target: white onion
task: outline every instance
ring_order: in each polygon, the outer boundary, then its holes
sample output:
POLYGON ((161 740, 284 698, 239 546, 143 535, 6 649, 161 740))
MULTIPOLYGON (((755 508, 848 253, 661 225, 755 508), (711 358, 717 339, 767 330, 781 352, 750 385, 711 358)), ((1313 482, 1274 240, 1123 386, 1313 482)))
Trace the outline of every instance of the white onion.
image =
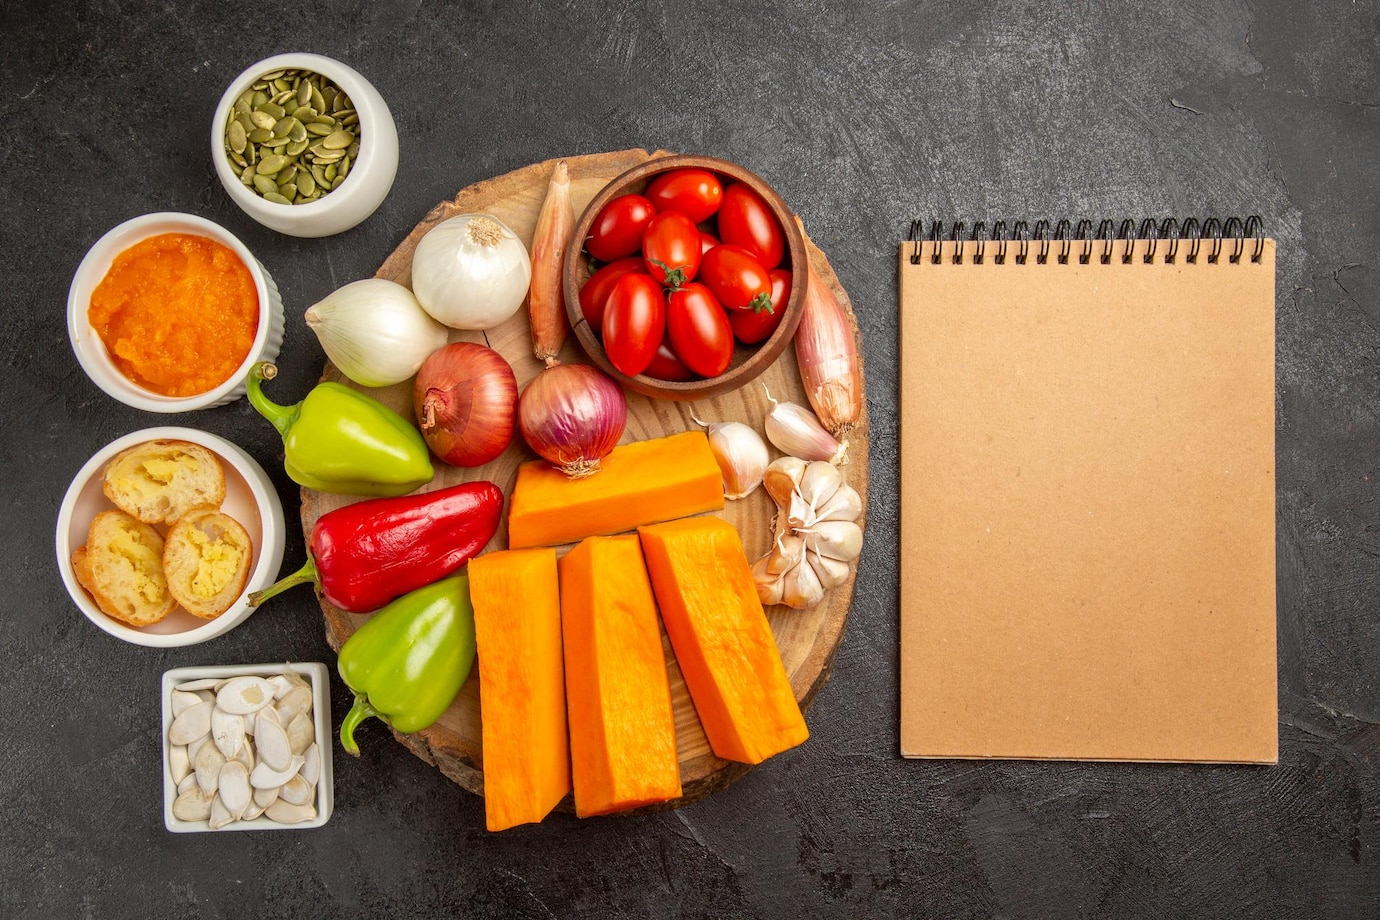
POLYGON ((363 386, 378 387, 396 384, 411 377, 430 354, 447 344, 448 331, 424 312, 411 292, 401 285, 382 279, 366 279, 345 285, 306 311, 305 322, 315 333, 328 357, 345 376, 363 386))
POLYGON ((526 247, 513 231, 496 218, 486 214, 464 214, 445 220, 423 236, 414 253, 412 269, 412 288, 421 307, 436 320, 452 328, 472 330, 490 329, 512 316, 522 305, 531 280, 531 263, 526 247))

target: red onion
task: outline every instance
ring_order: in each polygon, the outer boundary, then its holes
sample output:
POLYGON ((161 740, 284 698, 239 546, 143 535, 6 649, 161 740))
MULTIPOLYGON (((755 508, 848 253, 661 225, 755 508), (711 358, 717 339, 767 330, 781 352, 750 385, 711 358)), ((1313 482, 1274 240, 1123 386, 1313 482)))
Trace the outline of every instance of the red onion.
POLYGON ((483 465, 497 457, 510 443, 513 435, 517 390, 515 375, 507 361, 493 349, 473 343, 460 342, 447 345, 431 354, 420 367, 413 387, 413 402, 417 422, 430 449, 443 461, 456 466, 471 467, 483 465))
POLYGON ((620 386, 594 366, 580 364, 556 364, 542 371, 523 391, 519 405, 519 424, 523 437, 534 451, 573 478, 581 478, 599 472, 601 459, 611 452, 621 437, 626 421, 626 401, 620 386))

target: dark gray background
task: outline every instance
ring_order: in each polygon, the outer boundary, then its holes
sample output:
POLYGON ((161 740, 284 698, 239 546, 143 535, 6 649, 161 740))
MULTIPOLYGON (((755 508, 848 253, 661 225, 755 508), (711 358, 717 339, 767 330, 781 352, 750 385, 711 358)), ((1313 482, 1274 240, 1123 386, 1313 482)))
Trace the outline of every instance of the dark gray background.
MULTIPOLYGON (((0 253, 4 253, 3 546, 0 550, 0 914, 21 917, 431 915, 491 917, 1372 917, 1380 915, 1380 635, 1376 248, 1380 243, 1380 7, 1375 3, 1021 2, 991 3, 465 4, 361 3, 0 3, 0 253), (161 651, 128 646, 94 629, 68 601, 53 561, 52 524, 70 476, 101 446, 130 430, 166 423, 198 426, 235 440, 272 469, 290 516, 297 505, 271 429, 244 403, 171 419, 117 405, 86 380, 68 347, 63 318, 67 283, 87 247, 109 227, 145 211, 186 210, 223 222, 265 262, 281 286, 290 315, 278 393, 305 393, 324 358, 299 313, 339 284, 369 275, 432 205, 470 183, 549 157, 640 146, 728 156, 765 176, 800 214, 850 292, 864 330, 873 434, 870 523, 853 616, 830 682, 809 715, 813 738, 712 799, 672 813, 580 822, 565 816, 497 836, 485 834, 481 803, 371 728, 362 760, 336 759, 337 812, 325 828, 311 832, 173 836, 160 821, 158 675, 174 665, 333 659, 309 593, 293 592, 229 635, 199 647, 161 651), (895 247, 910 219, 1250 215, 1279 240, 1277 331, 1280 762, 1275 768, 900 761, 897 755, 895 247), (403 155, 394 192, 366 224, 334 238, 303 242, 260 228, 228 202, 210 167, 206 125, 224 85, 250 62, 287 49, 325 52, 361 69, 392 105, 403 155)), ((301 533, 292 534, 286 563, 303 559, 301 533)))

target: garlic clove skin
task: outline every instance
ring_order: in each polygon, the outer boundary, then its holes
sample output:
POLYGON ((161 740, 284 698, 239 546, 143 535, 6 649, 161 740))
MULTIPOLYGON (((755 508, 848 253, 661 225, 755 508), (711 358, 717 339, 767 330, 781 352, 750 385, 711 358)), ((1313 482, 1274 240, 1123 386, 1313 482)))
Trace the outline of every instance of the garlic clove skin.
POLYGON ((783 583, 781 576, 767 571, 768 555, 753 564, 752 571, 759 599, 764 606, 776 605, 782 603, 783 583))
POLYGON ((792 456, 786 456, 773 461, 766 469, 763 476, 764 487, 775 503, 782 508, 789 508, 792 495, 795 491, 808 464, 802 459, 792 456))
POLYGON ((766 416, 764 424, 768 440, 785 454, 808 461, 829 461, 833 463, 842 462, 844 450, 836 439, 826 431, 812 412, 795 403, 775 400, 768 391, 767 396, 772 405, 766 416))
POLYGON ((794 608, 803 609, 815 606, 823 599, 825 588, 812 566, 803 560, 781 576, 782 586, 782 602, 794 608))
POLYGON ((817 516, 817 509, 823 506, 836 492, 843 483, 842 475, 834 465, 823 461, 816 461, 808 464, 801 478, 798 488, 798 492, 814 514, 812 516, 817 516))
POLYGON ((767 562, 766 568, 769 573, 775 575, 782 574, 800 562, 804 556, 805 542, 803 538, 792 534, 780 536, 774 548, 765 558, 767 562))
POLYGON ((807 554, 808 563, 814 570, 824 588, 828 590, 841 585, 846 582, 852 568, 849 562, 828 557, 816 552, 807 554))
POLYGON ((738 500, 750 495, 762 484, 763 475, 769 464, 769 454, 766 445, 754 429, 740 422, 714 423, 706 424, 695 418, 696 422, 706 427, 709 444, 721 471, 725 490, 725 497, 730 500, 738 500))
POLYGON ((826 521, 855 521, 861 516, 862 510, 861 498, 855 489, 844 483, 823 505, 816 508, 815 515, 816 523, 826 521))
POLYGON ((805 542, 807 552, 815 552, 834 559, 850 562, 859 556, 862 548, 862 529, 853 521, 826 521, 816 523, 806 531, 805 542))

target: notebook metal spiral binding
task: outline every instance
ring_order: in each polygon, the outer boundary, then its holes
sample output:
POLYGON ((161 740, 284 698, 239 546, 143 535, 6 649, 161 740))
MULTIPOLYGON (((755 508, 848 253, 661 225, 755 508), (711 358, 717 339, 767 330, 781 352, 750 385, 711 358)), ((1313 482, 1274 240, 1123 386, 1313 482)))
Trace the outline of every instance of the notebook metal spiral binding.
MULTIPOLYGON (((963 264, 965 243, 973 243, 972 263, 983 264, 988 244, 994 246, 993 262, 1004 265, 1010 247, 1015 249, 1014 262, 1026 265, 1034 243, 1036 264, 1047 264, 1052 250, 1058 263, 1066 265, 1077 243, 1079 264, 1089 264, 1100 242, 1099 263, 1110 264, 1116 241, 1149 243, 1140 255, 1144 264, 1154 263, 1163 243, 1163 263, 1175 264, 1182 246, 1186 263, 1195 264, 1206 245, 1206 262, 1216 264, 1229 244, 1228 263, 1239 263, 1246 251, 1247 239, 1253 240, 1249 261, 1260 263, 1264 250, 1263 220, 1256 214, 1244 219, 1229 217, 1224 222, 1216 218, 1179 220, 1144 218, 1138 225, 1132 218, 1123 219, 1118 226, 1112 219, 1101 219, 1094 233, 1091 219, 1080 219, 1075 226, 1069 219, 1059 219, 1051 231, 1050 220, 1037 220, 1032 230, 1026 220, 1016 220, 1008 233, 1006 221, 996 220, 988 234, 985 222, 975 221, 969 234, 963 221, 954 221, 946 237, 943 221, 933 220, 926 234, 923 220, 912 220, 907 241, 912 244, 911 264, 921 263, 922 240, 932 243, 931 264, 942 264, 947 243, 953 245, 949 257, 952 264, 963 264)), ((1120 259, 1124 265, 1133 262, 1135 245, 1126 245, 1120 259)))

